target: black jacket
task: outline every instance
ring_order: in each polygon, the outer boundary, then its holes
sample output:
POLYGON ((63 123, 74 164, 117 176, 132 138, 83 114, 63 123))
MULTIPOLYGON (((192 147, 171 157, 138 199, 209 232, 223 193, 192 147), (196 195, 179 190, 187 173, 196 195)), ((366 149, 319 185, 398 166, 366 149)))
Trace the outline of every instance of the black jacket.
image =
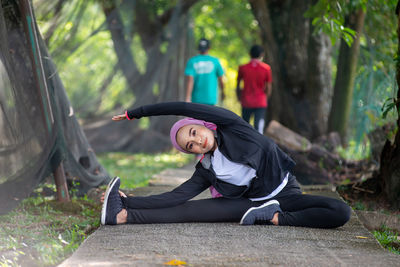
POLYGON ((256 170, 256 176, 251 182, 250 186, 238 186, 230 184, 221 180, 217 179, 212 167, 208 168, 201 163, 196 164, 196 169, 192 177, 187 181, 172 191, 159 195, 148 197, 138 197, 136 206, 139 208, 149 208, 166 207, 181 204, 199 194, 211 185, 226 198, 237 198, 241 197, 256 198, 267 196, 269 194, 281 184, 286 175, 295 165, 294 161, 286 154, 269 138, 259 133, 250 125, 237 115, 231 111, 218 107, 200 104, 181 102, 169 102, 143 106, 136 109, 129 110, 127 114, 130 119, 134 118, 138 119, 142 117, 162 115, 180 115, 215 123, 217 126, 217 141, 218 147, 222 154, 230 160, 237 163, 245 164, 256 170))

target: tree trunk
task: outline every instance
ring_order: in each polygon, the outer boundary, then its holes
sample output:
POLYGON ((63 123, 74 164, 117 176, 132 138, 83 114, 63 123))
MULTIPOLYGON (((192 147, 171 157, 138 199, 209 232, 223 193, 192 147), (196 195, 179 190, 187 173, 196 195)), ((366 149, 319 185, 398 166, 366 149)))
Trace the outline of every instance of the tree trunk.
MULTIPOLYGON (((313 114, 311 118, 307 121, 308 125, 310 139, 314 140, 327 132, 327 125, 330 107, 331 107, 332 92, 331 79, 331 41, 327 35, 319 35, 309 34, 308 57, 307 76, 306 85, 305 91, 304 104, 302 108, 304 119, 313 114)), ((312 32, 313 28, 309 30, 312 32)))
MULTIPOLYGON (((397 112, 398 116, 397 123, 397 131, 393 144, 391 141, 387 140, 384 147, 382 151, 381 157, 380 178, 384 192, 390 202, 394 208, 400 209, 400 91, 399 87, 398 87, 396 103, 397 112)), ((400 53, 400 1, 399 1, 396 8, 396 14, 398 18, 398 26, 397 31, 399 44, 397 54, 398 56, 400 53)), ((396 60, 396 72, 397 86, 400 85, 400 61, 396 60)))
POLYGON ((360 9, 346 17, 345 26, 356 31, 356 35, 350 48, 345 41, 341 41, 337 71, 331 110, 328 123, 328 130, 339 132, 344 143, 346 143, 346 132, 349 119, 353 94, 354 81, 356 74, 356 70, 360 44, 360 39, 364 23, 365 13, 361 7, 360 9))
POLYGON ((118 60, 118 64, 125 78, 130 89, 135 94, 139 92, 135 85, 135 77, 139 77, 140 74, 134 61, 133 58, 129 42, 125 38, 124 30, 124 26, 118 9, 114 0, 108 1, 102 1, 102 7, 106 17, 106 21, 110 32, 114 47, 114 50, 117 56, 118 60))
POLYGON ((312 0, 298 1, 292 0, 276 1, 249 0, 255 17, 259 23, 262 34, 263 45, 266 51, 266 62, 271 65, 273 76, 273 90, 272 97, 269 101, 267 112, 268 120, 273 119, 277 120, 284 125, 304 136, 312 140, 325 132, 328 118, 327 109, 329 105, 331 92, 330 65, 331 44, 323 34, 312 35, 310 19, 304 18, 303 14, 313 1, 312 0))

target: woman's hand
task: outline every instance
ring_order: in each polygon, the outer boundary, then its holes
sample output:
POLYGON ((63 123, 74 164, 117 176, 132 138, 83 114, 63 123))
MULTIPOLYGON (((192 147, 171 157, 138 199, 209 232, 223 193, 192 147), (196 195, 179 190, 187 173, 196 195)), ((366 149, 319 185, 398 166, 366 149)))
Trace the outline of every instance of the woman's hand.
POLYGON ((119 121, 127 119, 125 114, 121 114, 119 115, 114 115, 112 118, 113 121, 119 121))
POLYGON ((126 198, 127 197, 126 194, 119 190, 119 194, 121 198, 122 197, 126 198))
MULTIPOLYGON (((100 198, 100 202, 103 203, 104 203, 105 192, 103 192, 100 198)), ((119 190, 119 194, 121 198, 122 197, 126 198, 127 197, 126 194, 119 190)))

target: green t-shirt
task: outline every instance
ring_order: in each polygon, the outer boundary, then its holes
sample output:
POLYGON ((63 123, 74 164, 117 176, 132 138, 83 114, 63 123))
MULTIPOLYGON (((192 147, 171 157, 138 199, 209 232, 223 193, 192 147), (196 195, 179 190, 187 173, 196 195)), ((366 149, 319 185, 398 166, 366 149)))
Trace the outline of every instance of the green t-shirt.
POLYGON ((224 74, 222 67, 218 59, 209 55, 202 55, 200 54, 189 59, 186 66, 185 71, 185 75, 194 77, 194 82, 192 94, 192 102, 205 104, 216 105, 218 102, 218 78, 224 74))

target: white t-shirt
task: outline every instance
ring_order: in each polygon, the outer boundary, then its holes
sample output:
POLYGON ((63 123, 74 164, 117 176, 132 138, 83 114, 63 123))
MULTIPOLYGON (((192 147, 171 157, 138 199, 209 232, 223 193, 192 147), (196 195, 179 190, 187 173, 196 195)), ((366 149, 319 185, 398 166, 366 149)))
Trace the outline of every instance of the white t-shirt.
POLYGON ((217 178, 224 181, 234 185, 242 186, 244 185, 249 186, 251 181, 256 175, 256 170, 250 167, 243 164, 233 162, 229 160, 220 152, 218 148, 217 148, 211 157, 211 162, 215 173, 217 178))

